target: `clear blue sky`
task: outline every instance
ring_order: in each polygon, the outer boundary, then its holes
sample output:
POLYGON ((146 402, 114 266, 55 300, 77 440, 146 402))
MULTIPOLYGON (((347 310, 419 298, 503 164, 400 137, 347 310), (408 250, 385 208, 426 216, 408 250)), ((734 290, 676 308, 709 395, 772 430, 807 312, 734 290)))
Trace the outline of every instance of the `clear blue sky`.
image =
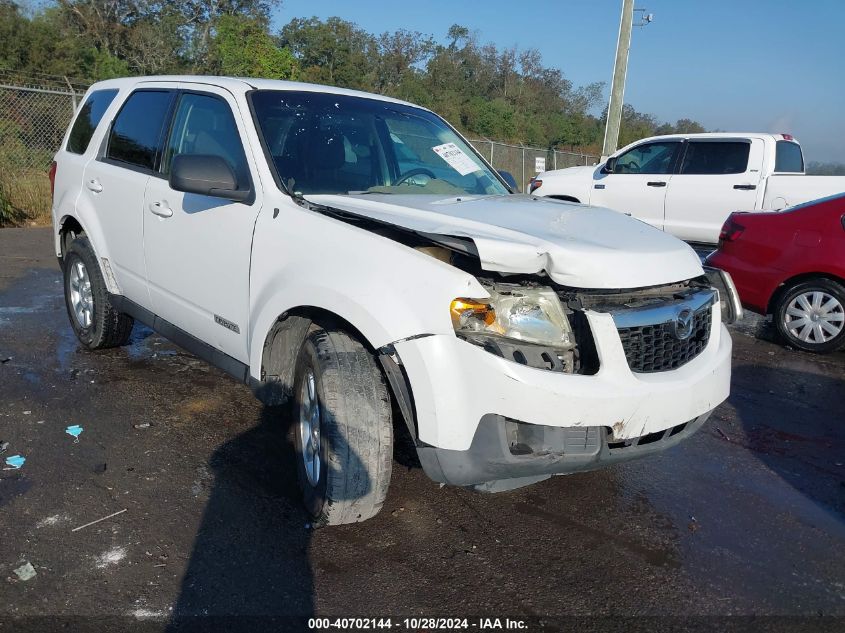
MULTIPOLYGON (((683 117, 694 118, 711 130, 791 132, 803 143, 807 160, 845 161, 845 0, 697 0, 638 0, 637 8, 647 8, 655 17, 653 24, 634 30, 625 100, 639 110, 671 122, 683 117)), ((503 47, 536 48, 542 53, 545 65, 559 68, 576 86, 596 81, 610 82, 622 0, 568 0, 529 2, 494 0, 426 0, 405 3, 382 0, 286 0, 273 19, 277 28, 293 17, 338 16, 376 33, 404 28, 423 32, 443 41, 450 24, 457 23, 476 31, 480 40, 503 47)))

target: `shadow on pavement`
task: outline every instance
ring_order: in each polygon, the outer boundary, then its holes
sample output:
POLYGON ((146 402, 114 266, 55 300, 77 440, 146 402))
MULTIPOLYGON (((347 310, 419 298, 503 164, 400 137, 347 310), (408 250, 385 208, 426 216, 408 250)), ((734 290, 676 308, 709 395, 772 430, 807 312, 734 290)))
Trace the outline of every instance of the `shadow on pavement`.
MULTIPOLYGON (((294 420, 289 407, 265 407, 256 426, 219 447, 208 462, 214 481, 169 626, 170 631, 267 630, 307 630, 307 618, 314 615, 314 583, 309 558, 309 544, 313 533, 308 516, 302 505, 297 472, 299 460, 293 439, 294 420)), ((349 448, 335 445, 328 449, 343 455, 349 448)), ((368 494, 370 485, 368 480, 363 487, 363 494, 368 494)), ((322 441, 331 441, 326 433, 322 441)))
POLYGON ((772 470, 797 490, 841 519, 845 519, 845 413, 845 381, 844 377, 805 372, 790 368, 759 365, 738 365, 733 370, 734 394, 731 398, 744 429, 747 446, 772 470))

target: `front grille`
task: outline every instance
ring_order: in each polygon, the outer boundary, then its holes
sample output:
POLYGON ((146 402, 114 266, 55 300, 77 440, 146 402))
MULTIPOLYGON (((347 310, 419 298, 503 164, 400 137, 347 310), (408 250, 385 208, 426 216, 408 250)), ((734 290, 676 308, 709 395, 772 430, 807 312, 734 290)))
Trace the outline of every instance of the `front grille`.
POLYGON ((708 305, 693 314, 692 333, 688 338, 681 340, 675 335, 675 323, 671 321, 663 323, 619 328, 618 331, 630 370, 639 373, 648 373, 672 370, 682 366, 693 359, 702 352, 708 343, 711 329, 711 309, 708 305))

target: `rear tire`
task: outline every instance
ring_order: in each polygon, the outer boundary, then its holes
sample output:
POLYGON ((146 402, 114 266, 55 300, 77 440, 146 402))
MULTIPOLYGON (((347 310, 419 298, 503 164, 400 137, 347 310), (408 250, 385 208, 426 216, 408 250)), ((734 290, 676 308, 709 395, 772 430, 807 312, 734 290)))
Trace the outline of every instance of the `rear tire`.
POLYGON ((774 320, 780 337, 789 345, 805 351, 817 353, 830 353, 845 345, 845 288, 840 284, 827 278, 818 278, 801 282, 781 292, 774 307, 774 320))
POLYGON ((118 311, 111 305, 108 292, 95 254, 88 239, 82 235, 71 241, 65 255, 63 269, 65 302, 71 325, 78 339, 83 346, 91 350, 121 346, 128 342, 134 323, 132 318, 118 311))
POLYGON ((393 439, 391 402, 385 381, 373 355, 362 343, 343 331, 316 327, 306 336, 297 360, 292 407, 293 430, 297 456, 298 477, 305 505, 317 526, 361 522, 376 515, 381 509, 390 483, 393 439))

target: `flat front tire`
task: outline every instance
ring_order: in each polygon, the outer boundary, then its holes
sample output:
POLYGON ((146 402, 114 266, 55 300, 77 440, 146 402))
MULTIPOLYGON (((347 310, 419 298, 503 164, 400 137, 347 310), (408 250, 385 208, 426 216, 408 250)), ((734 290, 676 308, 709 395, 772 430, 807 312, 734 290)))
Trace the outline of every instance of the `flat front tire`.
POLYGON ((71 242, 65 255, 63 265, 65 302, 72 328, 81 344, 91 350, 108 348, 123 345, 129 340, 134 322, 132 318, 118 311, 111 305, 108 292, 95 254, 86 236, 79 236, 71 242))
POLYGON ((393 445, 391 407, 387 385, 372 353, 358 340, 344 331, 315 326, 306 337, 297 359, 292 411, 299 483, 303 494, 304 503, 316 526, 345 524, 363 521, 376 515, 382 507, 390 483, 393 445))

